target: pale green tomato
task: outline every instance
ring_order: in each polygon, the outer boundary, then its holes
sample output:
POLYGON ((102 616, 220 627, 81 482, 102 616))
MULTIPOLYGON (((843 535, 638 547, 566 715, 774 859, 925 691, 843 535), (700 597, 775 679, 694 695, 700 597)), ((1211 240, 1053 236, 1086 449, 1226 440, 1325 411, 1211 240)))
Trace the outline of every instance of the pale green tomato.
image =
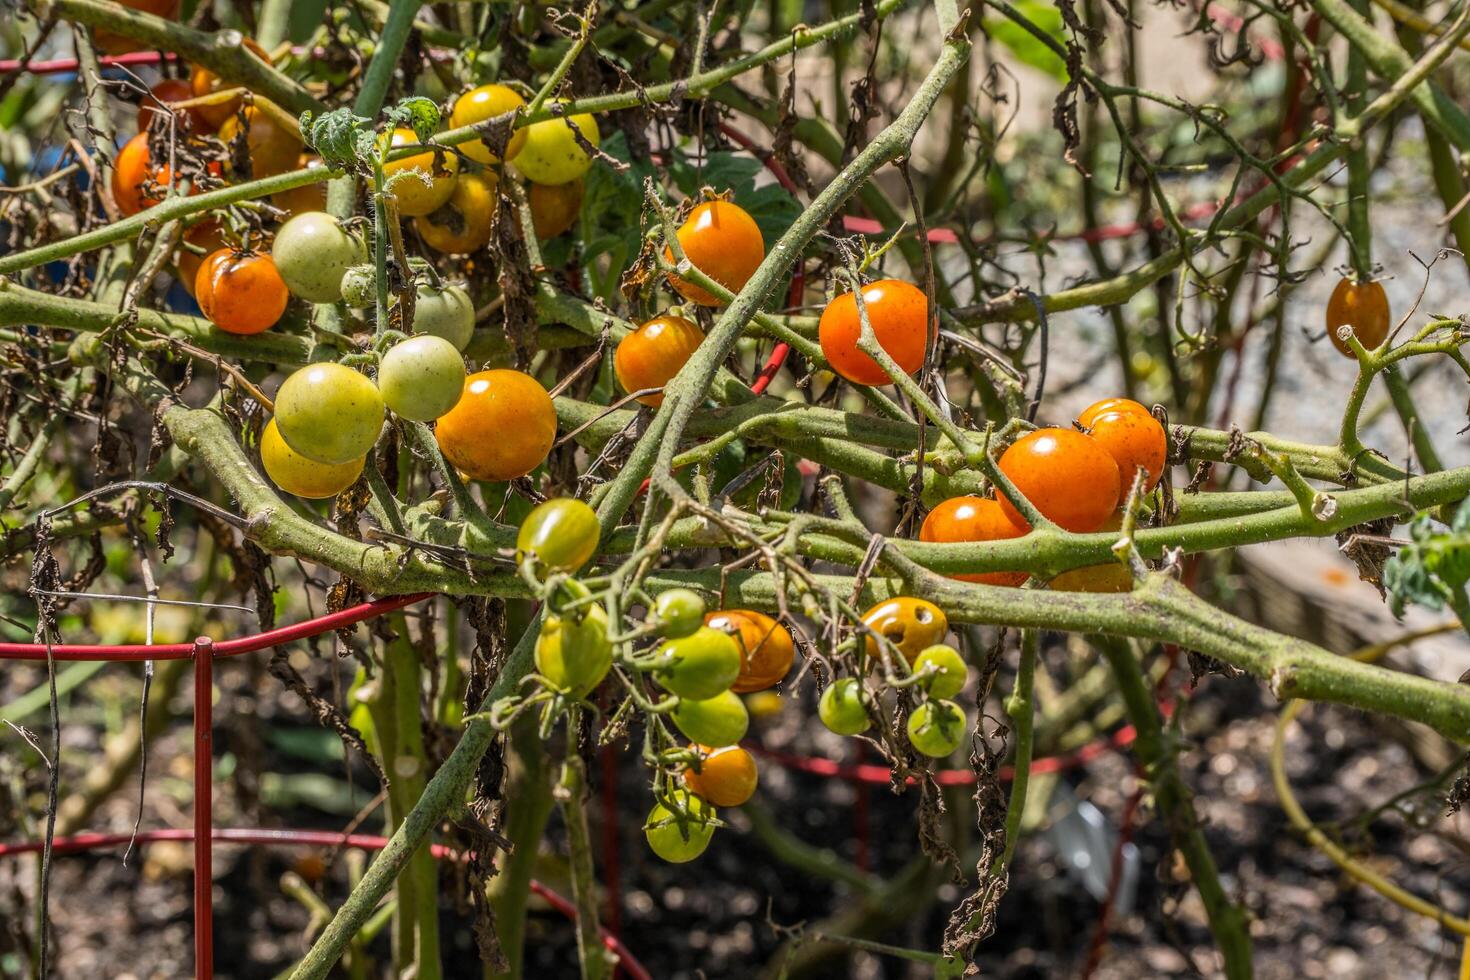
POLYGON ((935 758, 944 758, 953 753, 963 741, 967 732, 966 718, 962 709, 954 701, 942 700, 929 700, 920 705, 911 715, 907 727, 907 733, 912 746, 922 754, 935 758))
POLYGON ((463 357, 452 343, 440 337, 431 335, 416 335, 392 347, 383 358, 379 367, 378 386, 385 404, 402 418, 424 422, 435 420, 451 410, 459 401, 463 393, 466 375, 463 357))
POLYGON ((738 743, 747 731, 749 720, 748 712, 738 695, 726 690, 715 697, 704 700, 682 699, 671 715, 674 725, 691 741, 710 748, 719 748, 738 743))
POLYGON ((569 126, 569 120, 593 147, 600 146, 600 134, 595 118, 590 114, 581 114, 570 117, 555 117, 534 123, 524 129, 526 136, 523 146, 511 165, 528 180, 542 185, 559 185, 568 183, 581 177, 591 168, 592 158, 576 139, 569 126))
POLYGON ((728 633, 709 627, 701 627, 690 635, 668 640, 657 650, 658 664, 651 672, 664 688, 681 697, 697 700, 709 699, 729 690, 739 677, 741 662, 740 648, 728 633))
POLYGON ((340 283, 341 298, 351 307, 361 309, 376 306, 376 270, 371 264, 357 264, 346 270, 340 283))
POLYGON ((421 284, 416 292, 413 326, 415 333, 438 336, 448 341, 461 351, 467 346, 473 334, 475 319, 475 308, 467 292, 459 286, 451 285, 439 289, 427 284, 421 284))
POLYGON ((923 649, 913 664, 915 674, 931 667, 939 672, 921 684, 931 697, 943 699, 955 697, 963 688, 967 677, 967 667, 959 653, 951 645, 939 644, 923 649))
POLYGON ((343 275, 353 266, 366 261, 368 255, 361 239, 345 230, 335 216, 319 211, 299 214, 286 221, 276 233, 271 254, 279 274, 293 295, 313 303, 331 303, 341 298, 343 275))
POLYGON ((650 848, 658 856, 671 863, 684 863, 698 857, 707 847, 714 833, 714 809, 700 797, 689 795, 680 801, 692 815, 683 822, 682 828, 671 810, 659 803, 652 808, 645 824, 645 835, 650 848))
POLYGON ((301 368, 288 377, 277 393, 275 404, 277 428, 288 446, 303 456, 320 463, 344 464, 365 456, 375 444, 384 421, 384 401, 376 385, 364 375, 346 366, 334 363, 318 363, 301 368))
POLYGON ((608 636, 608 618, 604 607, 599 603, 588 607, 579 622, 571 616, 546 615, 533 653, 537 671, 559 688, 578 698, 584 697, 599 685, 609 671, 612 661, 612 648, 608 636))
POLYGON ((851 736, 865 731, 871 723, 864 706, 865 694, 860 680, 848 677, 835 680, 823 693, 819 701, 819 718, 828 729, 837 734, 851 736))
POLYGON ((652 614, 652 621, 657 624, 659 634, 668 638, 676 638, 690 635, 703 626, 706 609, 706 604, 699 594, 689 589, 675 588, 662 593, 656 598, 652 614))

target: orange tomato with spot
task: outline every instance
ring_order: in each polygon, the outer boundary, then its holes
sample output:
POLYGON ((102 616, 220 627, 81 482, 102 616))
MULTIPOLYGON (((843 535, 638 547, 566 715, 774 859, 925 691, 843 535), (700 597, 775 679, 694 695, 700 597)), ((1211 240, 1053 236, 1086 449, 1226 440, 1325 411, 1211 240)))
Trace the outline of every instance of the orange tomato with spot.
POLYGON ((705 615, 705 625, 732 634, 741 652, 740 672, 731 689, 737 693, 748 693, 768 689, 783 680, 789 672, 794 660, 794 644, 790 632, 776 620, 755 610, 734 609, 711 612, 705 615))
POLYGON ((1390 324, 1390 310, 1385 290, 1379 282, 1356 282, 1344 277, 1333 290, 1326 308, 1326 327, 1329 340, 1340 353, 1350 358, 1356 357, 1347 342, 1338 337, 1337 330, 1344 325, 1351 326, 1354 334, 1363 347, 1370 351, 1381 345, 1388 335, 1390 324))
MULTIPOLYGON (((705 339, 702 331, 691 321, 680 316, 663 315, 646 322, 620 341, 614 354, 614 370, 620 385, 627 394, 650 388, 661 388, 676 375, 705 339)), ((664 394, 660 392, 638 396, 639 403, 655 407, 662 405, 664 394)))
MULTIPOLYGON (((900 596, 879 603, 868 610, 863 617, 863 623, 871 632, 886 637, 911 665, 925 649, 942 641, 948 631, 948 620, 943 610, 927 600, 905 596, 900 596)), ((870 635, 865 645, 869 656, 875 657, 879 654, 877 642, 870 635)))
MULTIPOLYGON (((1009 539, 1024 536, 1025 530, 1014 525, 995 500, 973 496, 965 496, 947 499, 930 511, 920 529, 920 541, 940 543, 979 542, 1009 539)), ((1026 572, 997 571, 981 573, 965 573, 953 575, 954 579, 991 585, 1017 587, 1029 578, 1026 572)))
POLYGON ((289 302, 289 293, 270 255, 235 251, 229 248, 221 248, 209 255, 200 266, 195 281, 195 297, 206 317, 222 331, 239 335, 254 335, 269 329, 279 320, 289 302))
MULTIPOLYGON (((683 253, 697 269, 732 293, 739 293, 765 258, 764 239, 758 225, 748 212, 732 202, 717 200, 697 205, 675 234, 683 253)), ((713 307, 723 305, 723 301, 704 288, 671 275, 670 282, 674 289, 692 303, 713 307)), ((674 262, 672 250, 666 247, 665 258, 674 262)))
POLYGON ((698 745, 694 746, 701 756, 697 772, 693 765, 684 771, 684 780, 690 791, 712 804, 723 807, 742 805, 752 797, 758 784, 758 771, 753 757, 749 752, 736 746, 713 749, 698 745))
POLYGON ((506 481, 526 475, 542 463, 549 454, 555 440, 557 420, 553 399, 536 379, 519 371, 501 369, 478 372, 467 377, 461 400, 436 422, 435 436, 447 461, 473 480, 506 481))
MULTIPOLYGON (((1088 533, 1102 528, 1117 508, 1121 491, 1119 467, 1113 457, 1091 437, 1071 429, 1045 428, 1027 433, 1009 447, 998 461, 999 469, 1042 515, 1066 531, 1088 533)), ((998 501, 1006 516, 1018 527, 1028 527, 1027 521, 1002 495, 998 501)))
MULTIPOLYGON (((929 313, 926 293, 909 283, 900 280, 886 279, 867 284, 861 292, 865 311, 878 344, 896 363, 903 372, 911 375, 923 366, 928 337, 929 313)), ((856 299, 852 293, 845 293, 833 299, 824 310, 819 321, 819 337, 821 348, 833 371, 849 381, 863 385, 887 385, 892 380, 879 363, 859 348, 862 326, 856 299)))

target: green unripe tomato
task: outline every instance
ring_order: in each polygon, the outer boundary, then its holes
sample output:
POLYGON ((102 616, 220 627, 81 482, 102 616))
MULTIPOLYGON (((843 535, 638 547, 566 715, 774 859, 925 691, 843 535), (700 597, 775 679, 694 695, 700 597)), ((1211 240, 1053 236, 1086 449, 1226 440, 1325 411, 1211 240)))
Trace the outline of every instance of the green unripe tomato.
POLYGON ((554 571, 575 572, 588 562, 595 552, 601 535, 601 528, 594 510, 583 501, 573 498, 554 498, 537 505, 522 522, 517 537, 517 561, 523 563, 534 555, 538 570, 543 574, 554 571))
POLYGON ((475 308, 467 292, 461 287, 454 285, 437 288, 427 284, 420 284, 416 292, 413 325, 414 333, 429 334, 445 339, 462 352, 474 334, 475 308))
POLYGON ((670 715, 677 729, 691 741, 709 748, 720 748, 738 743, 748 729, 749 715, 740 697, 728 690, 716 696, 705 700, 682 699, 670 715))
POLYGON ((727 691, 739 677, 741 661, 740 649, 734 639, 724 631, 702 626, 690 635, 665 641, 659 648, 657 654, 659 662, 651 671, 661 685, 674 694, 694 700, 708 699, 727 691))
POLYGON ((536 670, 558 688, 577 698, 583 698, 599 685, 610 669, 612 662, 612 647, 608 637, 608 618, 604 607, 599 603, 586 608, 579 620, 572 616, 548 614, 544 619, 534 652, 536 670))
POLYGON ((967 667, 962 657, 953 647, 946 644, 939 644, 923 649, 913 664, 914 673, 919 673, 931 667, 939 672, 920 684, 931 697, 941 699, 952 698, 962 690, 967 678, 967 667))
POLYGON ((291 449, 317 463, 342 464, 361 458, 372 449, 384 423, 384 402, 378 388, 369 378, 347 366, 328 362, 308 365, 295 371, 282 385, 275 398, 275 419, 279 433, 291 449))
POLYGON ((682 827, 671 810, 659 803, 652 808, 645 823, 645 836, 651 850, 669 863, 685 863, 697 857, 707 848, 714 833, 714 809, 700 797, 688 795, 686 807, 692 816, 684 821, 682 827))
MULTIPOLYGON (((590 114, 580 114, 569 117, 555 117, 531 124, 522 131, 527 135, 523 146, 511 165, 528 180, 541 185, 559 185, 568 183, 582 177, 592 165, 592 158, 573 135, 569 123, 576 126, 586 140, 594 147, 600 146, 600 134, 595 118, 590 114)), ((564 100, 552 100, 548 104, 558 103, 564 100)))
POLYGON ((381 361, 378 374, 378 385, 385 404, 402 418, 423 422, 435 420, 454 408, 463 394, 466 374, 463 357, 454 345, 440 336, 418 335, 401 342, 390 349, 381 361))
POLYGON ((366 261, 367 256, 363 241, 345 230, 337 218, 324 212, 316 211, 298 214, 286 221, 275 234, 271 256, 282 279, 293 295, 314 303, 336 302, 342 295, 342 280, 349 268, 366 261))
POLYGON ((963 711, 954 701, 942 700, 929 700, 919 706, 910 716, 907 727, 907 732, 910 742, 917 751, 929 757, 942 758, 949 756, 961 745, 967 733, 966 719, 963 711))
POLYGON ((376 270, 371 264, 359 264, 350 267, 345 271, 339 285, 342 300, 352 307, 361 309, 375 306, 377 297, 376 290, 376 270))
POLYGON ((860 681, 855 678, 840 678, 827 687, 820 698, 818 708, 819 719, 831 731, 839 735, 850 736, 860 734, 872 724, 865 707, 866 695, 860 681))
POLYGON ((702 597, 691 589, 675 588, 660 594, 655 601, 651 617, 661 635, 667 638, 676 638, 688 636, 703 627, 706 605, 702 597))

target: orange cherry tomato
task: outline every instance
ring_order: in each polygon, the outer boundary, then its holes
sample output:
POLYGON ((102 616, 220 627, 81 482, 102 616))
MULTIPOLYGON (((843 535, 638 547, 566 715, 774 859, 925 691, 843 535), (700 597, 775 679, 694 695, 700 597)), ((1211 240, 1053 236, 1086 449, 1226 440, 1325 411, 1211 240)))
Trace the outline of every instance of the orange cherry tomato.
MULTIPOLYGON (((151 121, 176 111, 171 108, 172 103, 184 101, 192 97, 191 89, 187 81, 180 79, 167 79, 156 84, 141 101, 137 118, 137 127, 140 132, 146 131, 151 121)), ((192 128, 196 129, 200 128, 197 118, 190 110, 177 110, 181 119, 187 118, 192 128)))
POLYGON ((1104 414, 1115 412, 1137 413, 1151 418, 1152 414, 1147 407, 1131 399, 1120 397, 1114 397, 1101 400, 1092 404, 1079 415, 1078 422, 1083 428, 1090 428, 1094 420, 1104 414))
MULTIPOLYGON (((525 99, 514 90, 500 84, 487 84, 476 87, 458 97, 453 105, 448 122, 450 128, 459 128, 499 116, 525 105, 525 99)), ((483 139, 475 138, 459 145, 459 150, 472 160, 487 165, 501 162, 483 139)), ((507 160, 514 159, 527 140, 527 130, 523 128, 512 133, 507 142, 505 154, 507 160)))
POLYGON ((491 171, 480 173, 462 173, 457 177, 449 201, 431 213, 414 219, 414 224, 425 243, 441 253, 462 255, 476 252, 487 244, 491 237, 497 198, 497 178, 491 171))
MULTIPOLYGON (((685 255, 700 271, 733 293, 743 288, 765 258, 765 245, 760 229, 748 212, 733 203, 716 199, 696 206, 675 234, 685 255)), ((723 301, 704 289, 671 275, 672 287, 692 303, 711 307, 723 305, 723 301)), ((672 250, 666 247, 665 258, 673 262, 672 250)))
MULTIPOLYGON (((863 287, 862 294, 866 313, 878 343, 904 372, 911 375, 923 365, 929 328, 928 302, 925 293, 910 283, 890 279, 876 281, 863 287)), ((853 383, 865 385, 887 385, 892 381, 878 362, 859 349, 861 322, 854 294, 846 293, 833 299, 824 310, 819 321, 819 340, 824 355, 835 372, 853 383)))
POLYGON ((1136 471, 1142 467, 1147 475, 1143 488, 1145 492, 1151 491, 1158 483, 1163 471, 1167 455, 1167 436, 1162 425, 1150 415, 1129 411, 1111 411, 1092 417, 1089 430, 1090 437, 1114 458, 1119 470, 1120 480, 1120 494, 1125 496, 1131 488, 1136 471))
POLYGON ((785 678, 794 661, 794 645, 790 632, 776 620, 758 611, 737 609, 715 611, 705 615, 706 626, 730 633, 741 650, 741 664, 739 676, 730 689, 737 693, 749 693, 770 688, 785 678))
MULTIPOLYGON (((704 335, 696 324, 682 317, 663 315, 646 322, 619 342, 614 355, 614 368, 620 386, 628 393, 650 388, 661 388, 675 376, 702 343, 704 335)), ((638 402, 655 407, 661 405, 664 397, 662 391, 638 397, 638 402)))
POLYGON ((758 782, 758 773, 754 759, 749 752, 736 746, 713 749, 695 745, 701 756, 698 773, 692 766, 684 771, 684 780, 690 791, 713 805, 723 807, 738 806, 748 801, 754 793, 758 782))
MULTIPOLYGON (((990 541, 1020 537, 1026 532, 1012 523, 995 500, 973 496, 965 496, 947 499, 930 511, 920 528, 920 541, 946 543, 990 541)), ((992 585, 1016 587, 1024 583, 1029 576, 1026 572, 999 572, 953 574, 955 579, 992 585)))
MULTIPOLYGON (((911 665, 926 648, 941 643, 948 631, 947 615, 939 607, 928 601, 912 597, 900 596, 875 605, 864 614, 863 623, 873 632, 884 636, 894 645, 911 665)), ((868 656, 878 657, 878 647, 871 635, 866 642, 868 656)))
POLYGON ((567 231, 577 222, 585 192, 584 179, 579 178, 564 184, 555 185, 529 184, 528 199, 534 229, 539 239, 546 240, 556 237, 567 231))
POLYGON ((1372 350, 1380 346, 1387 337, 1390 326, 1390 312, 1386 294, 1381 284, 1376 282, 1358 283, 1343 277, 1339 282, 1330 297, 1326 309, 1326 325, 1328 337, 1335 348, 1346 357, 1356 358, 1351 349, 1337 334, 1338 328, 1345 324, 1351 326, 1356 337, 1365 349, 1372 350))
MULTIPOLYGON (((94 31, 94 40, 97 46, 103 53, 115 55, 128 53, 143 49, 144 43, 107 29, 99 28, 94 31)), ((173 19, 177 14, 178 0, 118 0, 120 6, 139 12, 169 19, 173 19)))
POLYGON ((157 183, 159 175, 151 166, 146 133, 140 133, 127 141, 119 151, 115 160, 111 183, 114 200, 123 217, 131 216, 157 203, 159 199, 145 193, 144 184, 150 182, 157 183))
POLYGON ((474 480, 505 481, 527 475, 545 460, 555 440, 557 419, 552 398, 534 377, 514 370, 497 369, 480 372, 467 376, 463 395, 454 408, 438 419, 434 434, 447 461, 474 480))
POLYGON ((232 144, 238 137, 243 126, 252 180, 287 172, 295 168, 302 152, 302 143, 295 135, 268 113, 253 105, 226 119, 219 127, 218 137, 227 144, 232 144))
MULTIPOLYGON (((1071 429, 1045 428, 1027 433, 1010 446, 1000 458, 998 467, 1041 514, 1065 530, 1077 533, 1087 533, 1100 529, 1117 508, 1121 491, 1121 479, 1117 463, 1107 451, 1089 436, 1071 429)), ((1027 522, 1003 496, 998 501, 1006 516, 1018 527, 1028 527, 1027 522)))
MULTIPOLYGON (((327 203, 327 192, 325 180, 272 195, 272 203, 292 217, 304 213, 325 211, 327 203)), ((319 157, 302 153, 297 159, 294 169, 319 168, 323 167, 319 157)))
POLYGON ((200 266, 195 282, 195 297, 206 317, 224 332, 241 335, 253 335, 269 329, 281 318, 289 299, 289 293, 269 254, 243 253, 222 247, 208 256, 200 266))
POLYGON ((211 219, 200 222, 189 229, 183 236, 184 242, 202 249, 202 252, 196 252, 188 248, 181 247, 176 254, 175 265, 180 283, 192 297, 195 292, 195 283, 199 270, 206 258, 227 245, 223 230, 218 222, 211 219))
MULTIPOLYGON (((239 109, 242 101, 238 96, 226 101, 193 107, 192 111, 209 129, 217 129, 239 109)), ((200 66, 194 66, 190 80, 191 96, 198 98, 229 88, 236 87, 226 83, 212 71, 200 66)), ((242 44, 248 51, 267 65, 271 63, 269 54, 254 39, 246 38, 242 44)))

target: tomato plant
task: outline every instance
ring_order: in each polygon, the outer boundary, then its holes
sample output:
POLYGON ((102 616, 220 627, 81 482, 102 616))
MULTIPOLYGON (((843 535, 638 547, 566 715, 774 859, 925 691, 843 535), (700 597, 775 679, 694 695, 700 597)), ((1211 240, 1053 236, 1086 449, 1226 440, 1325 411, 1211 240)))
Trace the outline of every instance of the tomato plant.
MULTIPOLYGON (((904 373, 912 375, 923 365, 929 330, 928 303, 923 291, 909 283, 890 279, 869 283, 861 291, 865 313, 877 343, 894 361, 904 373)), ((851 382, 864 385, 884 385, 890 383, 890 376, 874 358, 860 349, 862 322, 855 295, 850 292, 836 297, 824 308, 819 324, 819 336, 823 354, 834 371, 851 382)))
POLYGON ((219 329, 231 334, 252 335, 270 329, 278 322, 290 299, 287 288, 270 255, 239 252, 231 248, 220 248, 205 258, 195 275, 194 295, 204 313, 219 329))
POLYGON ((933 670, 934 675, 922 684, 929 697, 940 699, 952 698, 963 690, 968 674, 967 666, 957 650, 947 644, 939 644, 923 649, 912 665, 915 674, 933 670))
POLYGON ((462 352, 473 337, 476 314, 473 302, 463 288, 453 284, 437 287, 425 283, 418 286, 416 291, 413 326, 416 333, 433 335, 447 340, 462 352))
POLYGON ((651 620, 657 627, 659 635, 671 638, 688 636, 705 624, 705 602, 699 594, 690 589, 673 588, 658 595, 651 613, 651 620))
POLYGON ((857 678, 846 677, 833 681, 820 696, 818 711, 821 722, 831 731, 839 735, 852 736, 866 731, 872 723, 866 707, 868 698, 861 682, 857 678))
MULTIPOLYGON (((759 226, 746 210, 729 201, 715 200, 697 205, 677 230, 676 237, 685 257, 699 270, 731 292, 740 292, 765 258, 765 244, 759 226)), ((670 282, 674 289, 691 302, 704 306, 720 306, 724 302, 704 288, 672 275, 670 282)), ((672 249, 665 249, 666 260, 673 261, 672 249)))
POLYGON ((1108 411, 1090 414, 1087 434, 1113 458, 1119 470, 1121 491, 1125 494, 1131 486, 1136 472, 1141 469, 1147 474, 1141 489, 1145 492, 1152 491, 1161 478, 1167 456, 1167 436, 1162 425, 1150 415, 1132 411, 1108 411))
MULTIPOLYGON (((566 184, 581 178, 592 166, 592 157, 574 134, 573 127, 591 147, 596 148, 600 142, 599 128, 594 117, 586 113, 569 116, 559 116, 533 123, 521 131, 525 138, 510 165, 529 181, 537 184, 556 185, 566 184)), ((554 107, 563 103, 559 100, 552 100, 547 104, 554 107)))
POLYGON ((583 698, 599 685, 610 669, 612 662, 612 646, 608 638, 608 623, 606 609, 595 603, 573 613, 549 614, 545 617, 535 647, 534 655, 537 672, 574 698, 583 698))
POLYGON ((727 690, 710 698, 701 700, 680 698, 679 703, 670 714, 673 723, 682 734, 693 742, 713 748, 718 748, 736 744, 744 737, 748 728, 749 715, 739 696, 727 690))
MULTIPOLYGON (((653 388, 660 389, 673 378, 699 347, 705 336, 693 322, 680 316, 664 315, 647 321, 620 341, 615 351, 614 364, 619 384, 629 394, 653 388)), ((642 404, 658 407, 663 401, 662 390, 637 397, 642 404)))
MULTIPOLYGON (((201 104, 191 109, 192 113, 212 130, 217 130, 239 110, 243 100, 238 95, 231 98, 201 104)), ((196 65, 192 70, 190 78, 191 95, 195 98, 202 98, 230 88, 214 71, 206 67, 196 65)), ((253 38, 244 38, 243 43, 244 49, 263 62, 270 64, 270 56, 253 38)))
POLYGON ((528 200, 535 232, 540 239, 552 239, 567 232, 577 223, 585 193, 585 181, 579 178, 562 184, 550 185, 531 183, 527 189, 528 200))
MULTIPOLYGON (((427 150, 382 164, 385 177, 391 180, 390 188, 400 214, 409 217, 429 215, 449 201, 457 185, 458 157, 451 153, 427 150)), ((419 145, 420 140, 412 129, 399 127, 382 137, 391 148, 419 145)))
POLYGON ((907 725, 907 733, 910 742, 917 751, 929 757, 942 758, 949 756, 962 744, 968 732, 964 711, 952 701, 931 699, 918 706, 910 716, 907 725))
MULTIPOLYGON (((1044 428, 1027 433, 1007 448, 998 461, 999 469, 1015 487, 1043 516, 1065 530, 1078 533, 1097 531, 1112 515, 1120 501, 1122 481, 1117 463, 1109 452, 1088 436, 1070 429, 1044 428)), ((1009 501, 1003 495, 997 500, 1003 512, 1017 527, 1027 527, 1027 522, 1009 501)))
POLYGON ((176 114, 181 119, 189 119, 193 125, 194 116, 192 112, 186 111, 178 112, 172 108, 172 103, 184 101, 192 97, 191 89, 187 81, 179 79, 165 79, 151 87, 148 93, 140 102, 137 118, 137 127, 140 133, 145 133, 153 119, 169 114, 176 114))
POLYGON ((682 821, 677 820, 674 812, 661 803, 654 805, 645 822, 645 837, 651 850, 661 858, 671 863, 684 863, 699 857, 708 846, 715 830, 713 808, 699 797, 686 795, 682 801, 692 816, 682 821))
POLYGON ((545 460, 556 437, 557 419, 552 399, 536 379, 518 371, 497 369, 473 373, 465 380, 462 398, 449 412, 439 418, 435 431, 436 439, 447 460, 472 479, 490 481, 511 480, 528 474, 545 460))
POLYGON ((301 141, 270 113, 252 105, 231 116, 218 126, 218 137, 226 143, 231 144, 243 139, 250 166, 250 176, 254 178, 268 177, 295 169, 302 151, 301 141))
POLYGON ((689 635, 664 641, 657 650, 651 673, 665 689, 683 698, 703 700, 715 697, 731 689, 741 670, 741 651, 733 639, 721 630, 702 627, 689 635))
POLYGON ((1334 288, 1325 310, 1326 331, 1329 340, 1340 353, 1349 358, 1356 357, 1347 342, 1338 336, 1338 329, 1345 325, 1351 327, 1354 335, 1364 348, 1372 350, 1380 346, 1386 338, 1391 325, 1389 306, 1386 293, 1381 283, 1374 281, 1357 281, 1343 277, 1334 288))
POLYGON ((440 252, 453 255, 469 254, 484 248, 492 234, 497 194, 497 178, 487 171, 480 173, 461 172, 455 180, 453 190, 446 202, 437 209, 414 219, 414 226, 427 245, 440 252))

